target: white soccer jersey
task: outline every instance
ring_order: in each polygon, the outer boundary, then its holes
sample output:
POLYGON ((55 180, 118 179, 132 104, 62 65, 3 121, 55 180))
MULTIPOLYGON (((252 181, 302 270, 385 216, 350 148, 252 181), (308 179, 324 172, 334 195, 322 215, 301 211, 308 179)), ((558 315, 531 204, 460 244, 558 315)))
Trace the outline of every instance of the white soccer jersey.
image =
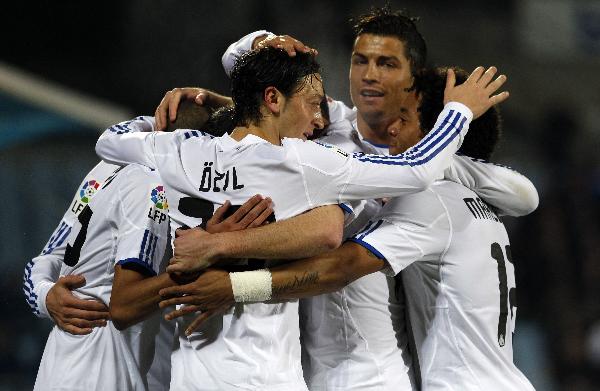
POLYGON ((395 198, 386 204, 374 221, 352 239, 386 261, 389 266, 388 272, 392 275, 404 270, 402 275, 421 372, 423 390, 533 390, 532 386, 512 362, 512 336, 516 313, 514 267, 506 230, 496 214, 474 193, 465 187, 442 179, 423 192, 395 198))
POLYGON ((101 161, 87 174, 79 186, 65 214, 40 254, 27 263, 24 273, 23 282, 23 290, 27 301, 33 313, 40 317, 50 318, 46 306, 46 295, 58 278, 63 261, 64 253, 66 246, 66 240, 78 216, 105 181, 119 166, 106 163, 101 161))
MULTIPOLYGON (((145 167, 131 165, 118 170, 104 182, 102 187, 80 213, 68 238, 64 254, 64 262, 60 271, 60 275, 81 274, 86 278, 86 285, 73 291, 77 297, 100 300, 109 306, 115 264, 135 267, 137 271, 152 276, 159 272, 168 234, 168 207, 163 186, 157 173, 145 167)), ((56 389, 83 390, 147 390, 147 374, 151 366, 163 367, 152 360, 169 360, 163 352, 155 352, 155 340, 160 332, 161 314, 157 313, 150 318, 121 332, 109 320, 106 327, 96 328, 88 335, 74 336, 55 327, 51 332, 43 355, 35 385, 36 390, 56 389)), ((163 376, 156 389, 168 390, 168 379, 163 376)))
MULTIPOLYGON (((456 148, 471 115, 461 104, 451 103, 444 109, 435 128, 416 148, 396 157, 365 155, 353 157, 338 149, 296 139, 284 139, 280 147, 250 134, 238 143, 227 134, 219 139, 204 135, 199 131, 182 130, 171 133, 141 133, 119 134, 108 129, 99 140, 96 149, 102 158, 119 163, 137 162, 158 169, 167 189, 168 198, 172 203, 170 214, 173 227, 195 226, 212 215, 214 208, 228 200, 239 205, 257 192, 273 199, 276 220, 286 219, 315 207, 355 199, 389 196, 417 191, 427 185, 431 176, 445 168, 456 148)), ((236 305, 231 312, 222 317, 215 317, 189 339, 180 340, 180 352, 194 353, 195 357, 173 360, 173 387, 177 389, 193 389, 202 383, 207 389, 304 389, 300 361, 297 301, 293 303, 236 305), (178 372, 178 363, 189 368, 178 372)), ((135 122, 129 128, 135 129, 135 122)))

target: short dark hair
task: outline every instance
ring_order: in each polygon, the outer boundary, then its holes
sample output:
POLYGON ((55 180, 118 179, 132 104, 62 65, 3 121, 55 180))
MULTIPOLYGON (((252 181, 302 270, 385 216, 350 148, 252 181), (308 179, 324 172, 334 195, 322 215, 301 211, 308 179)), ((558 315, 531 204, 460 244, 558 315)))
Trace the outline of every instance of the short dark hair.
POLYGON ((234 121, 237 126, 247 126, 251 123, 257 124, 262 118, 260 110, 263 100, 263 95, 266 88, 271 86, 276 88, 287 98, 302 89, 307 81, 306 76, 320 72, 320 66, 312 53, 297 52, 296 56, 291 57, 283 50, 270 47, 260 49, 247 52, 240 57, 233 68, 231 76, 231 93, 234 104, 234 121))
POLYGON ((233 107, 229 106, 224 106, 214 111, 210 116, 208 120, 204 126, 200 130, 217 137, 224 135, 225 133, 229 133, 235 128, 234 119, 234 111, 233 107))
POLYGON ((202 106, 200 106, 193 102, 185 100, 182 100, 178 107, 176 120, 168 123, 166 131, 172 131, 176 129, 201 129, 207 121, 212 112, 212 109, 202 106))
POLYGON ((424 38, 418 30, 415 23, 419 18, 409 16, 406 10, 402 10, 392 11, 391 6, 387 4, 383 7, 372 7, 370 12, 349 20, 353 25, 353 29, 356 37, 362 34, 370 34, 382 36, 389 36, 397 38, 404 44, 405 52, 404 54, 410 62, 411 72, 414 75, 425 66, 427 58, 427 48, 424 38))
MULTIPOLYGON (((418 111, 421 128, 425 134, 432 129, 443 107, 444 93, 448 67, 425 69, 416 76, 415 81, 416 92, 420 98, 418 111)), ((458 152, 474 158, 489 160, 492 155, 501 136, 502 126, 502 118, 498 108, 494 105, 481 116, 471 122, 468 133, 465 137, 462 145, 458 152)), ((460 68, 452 67, 456 75, 456 83, 461 85, 468 77, 468 73, 460 68)))

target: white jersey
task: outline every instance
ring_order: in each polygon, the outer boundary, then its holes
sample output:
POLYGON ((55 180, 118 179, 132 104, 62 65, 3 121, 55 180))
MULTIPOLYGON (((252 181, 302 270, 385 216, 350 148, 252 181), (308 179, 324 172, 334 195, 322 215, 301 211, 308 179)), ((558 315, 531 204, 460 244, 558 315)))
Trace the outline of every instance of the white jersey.
MULTIPOLYGON (((168 236, 168 209, 164 189, 156 172, 141 166, 131 165, 118 170, 104 182, 102 187, 80 212, 67 241, 60 275, 82 274, 86 279, 86 285, 73 291, 79 298, 99 300, 109 306, 115 265, 123 265, 150 276, 156 275, 161 269, 161 262, 168 236)), ((164 352, 155 352, 155 340, 159 335, 162 314, 158 312, 151 317, 121 332, 109 320, 106 327, 94 328, 90 334, 82 336, 71 335, 55 326, 51 332, 43 355, 35 385, 36 390, 56 389, 83 390, 148 390, 147 375, 149 371, 155 360, 168 359, 164 352)), ((168 390, 168 378, 162 377, 156 385, 157 389, 168 390)))
MULTIPOLYGON (((470 111, 460 104, 451 103, 444 109, 435 128, 416 148, 396 157, 373 155, 350 156, 339 149, 296 139, 284 139, 280 147, 251 134, 238 142, 227 135, 217 138, 190 130, 180 130, 173 133, 138 133, 119 134, 108 129, 99 140, 96 149, 101 158, 118 163, 136 162, 158 169, 167 189, 167 194, 172 203, 170 214, 173 227, 197 225, 212 215, 214 208, 229 199, 233 205, 240 204, 258 192, 273 199, 276 220, 286 219, 318 206, 341 203, 350 200, 403 194, 418 191, 428 184, 430 179, 445 168, 458 146, 470 118, 470 111)), ((195 389, 200 383, 204 389, 305 389, 301 370, 297 302, 276 304, 237 304, 230 313, 214 318, 189 338, 180 338, 180 348, 173 359, 173 389, 195 389)), ((129 127, 135 131, 135 122, 129 127)))
MULTIPOLYGON (((307 356, 304 362, 304 373, 310 390, 371 390, 392 391, 413 389, 411 359, 405 346, 398 345, 396 333, 405 333, 404 323, 399 323, 400 329, 391 323, 392 312, 401 314, 404 310, 401 300, 395 300, 392 308, 389 301, 389 289, 388 278, 381 273, 373 273, 357 280, 338 291, 300 300, 300 308, 303 343, 307 356)), ((344 103, 333 101, 328 104, 334 109, 327 135, 318 141, 336 146, 348 152, 388 154, 388 146, 371 144, 358 133, 356 122, 356 112, 347 108, 339 109, 344 103), (347 117, 338 118, 338 111, 347 117)), ((350 201, 342 205, 351 220, 344 229, 344 237, 351 237, 380 211, 382 205, 380 199, 350 201)), ((407 338, 400 338, 404 343, 407 338)))
POLYGON ((23 280, 23 290, 28 304, 35 315, 45 318, 50 318, 46 305, 46 295, 59 277, 66 246, 66 240, 78 216, 100 188, 105 181, 119 166, 100 161, 83 179, 62 219, 39 255, 28 262, 25 268, 23 280))
POLYGON ((385 205, 374 221, 352 239, 387 261, 389 274, 394 275, 403 270, 402 276, 421 373, 423 390, 533 390, 532 386, 512 362, 512 337, 516 315, 514 266, 507 234, 504 226, 492 209, 466 187, 442 179, 423 192, 396 198, 385 205))

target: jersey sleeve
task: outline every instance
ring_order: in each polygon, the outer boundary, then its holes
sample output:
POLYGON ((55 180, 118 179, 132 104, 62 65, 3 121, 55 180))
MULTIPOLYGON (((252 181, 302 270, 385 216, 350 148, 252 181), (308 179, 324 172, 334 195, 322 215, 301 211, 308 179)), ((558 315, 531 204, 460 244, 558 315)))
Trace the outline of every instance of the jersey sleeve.
POLYGON ((381 259, 385 260, 388 266, 382 272, 392 276, 397 274, 412 263, 417 261, 439 259, 447 246, 450 239, 449 221, 444 209, 431 191, 427 191, 406 197, 396 198, 387 203, 381 211, 364 229, 349 240, 359 244, 381 259))
POLYGON ((66 212, 39 255, 28 262, 25 267, 23 279, 23 290, 27 303, 35 315, 44 318, 50 318, 46 305, 46 296, 58 278, 63 262, 68 237, 76 220, 78 215, 84 207, 91 199, 104 181, 112 174, 117 167, 100 162, 85 177, 79 186, 66 212))
POLYGON ((537 208, 539 202, 539 198, 536 188, 528 178, 509 168, 491 163, 484 160, 471 158, 464 155, 455 155, 452 163, 449 168, 445 170, 444 175, 445 179, 461 184, 477 193, 484 201, 496 208, 499 214, 518 217, 529 214, 537 208))
POLYGON ((460 103, 450 102, 445 107, 432 130, 417 144, 402 154, 392 156, 361 154, 350 155, 334 146, 298 141, 289 142, 296 148, 297 156, 305 181, 305 188, 311 207, 336 203, 343 203, 350 200, 393 197, 422 191, 437 179, 441 178, 443 172, 450 164, 453 156, 460 146, 473 114, 468 108, 460 103))
POLYGON ((119 191, 118 216, 117 220, 118 238, 115 260, 115 264, 135 270, 147 276, 153 276, 159 273, 167 241, 169 223, 168 214, 168 202, 165 195, 165 191, 157 174, 150 175, 142 167, 138 169, 128 172, 127 185, 119 191))
POLYGON ((256 38, 262 35, 273 36, 275 35, 265 30, 260 30, 251 33, 243 37, 239 40, 231 44, 226 50, 222 57, 222 63, 225 72, 227 76, 231 76, 231 73, 236 62, 239 57, 246 52, 252 50, 252 44, 256 38))
POLYGON ((330 120, 330 123, 333 124, 346 120, 351 119, 355 114, 354 110, 346 105, 344 102, 331 99, 328 98, 328 104, 330 120))
POLYGON ((136 119, 109 127, 100 137, 96 144, 96 152, 100 158, 109 163, 121 165, 136 163, 153 169, 157 167, 156 157, 159 153, 159 144, 170 144, 178 139, 177 132, 153 132, 154 120, 150 117, 137 117, 136 119))

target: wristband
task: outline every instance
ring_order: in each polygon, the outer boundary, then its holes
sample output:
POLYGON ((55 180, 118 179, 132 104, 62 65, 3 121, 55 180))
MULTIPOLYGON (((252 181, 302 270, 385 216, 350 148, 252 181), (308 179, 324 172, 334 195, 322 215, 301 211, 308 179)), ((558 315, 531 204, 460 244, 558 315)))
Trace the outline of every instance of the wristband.
POLYGON ((260 269, 260 270, 241 272, 235 272, 229 273, 235 302, 243 303, 248 302, 259 302, 271 300, 272 295, 272 277, 269 269, 260 269))

